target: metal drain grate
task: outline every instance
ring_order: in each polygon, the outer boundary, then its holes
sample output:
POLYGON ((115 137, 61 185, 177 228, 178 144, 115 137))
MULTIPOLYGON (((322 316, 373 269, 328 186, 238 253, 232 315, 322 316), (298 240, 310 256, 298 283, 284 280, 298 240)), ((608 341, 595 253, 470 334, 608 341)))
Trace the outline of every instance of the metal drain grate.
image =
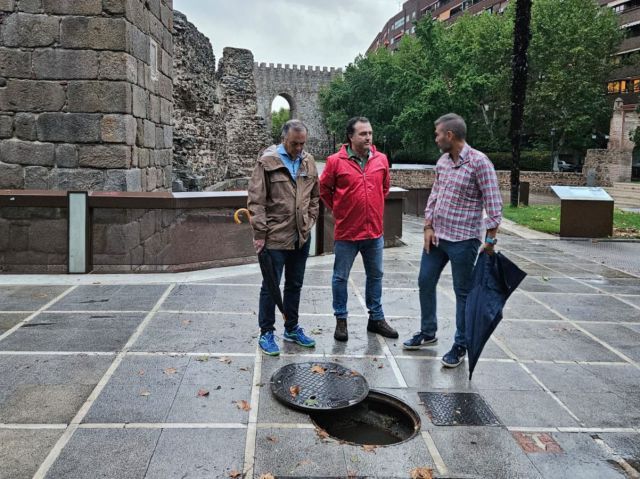
POLYGON ((500 426, 501 424, 482 397, 476 393, 448 393, 420 392, 418 394, 433 424, 440 426, 500 426))
POLYGON ((271 377, 271 389, 276 398, 291 407, 308 411, 334 410, 351 406, 359 403, 367 397, 369 390, 366 380, 360 373, 331 362, 307 362, 289 364, 276 371, 271 377))

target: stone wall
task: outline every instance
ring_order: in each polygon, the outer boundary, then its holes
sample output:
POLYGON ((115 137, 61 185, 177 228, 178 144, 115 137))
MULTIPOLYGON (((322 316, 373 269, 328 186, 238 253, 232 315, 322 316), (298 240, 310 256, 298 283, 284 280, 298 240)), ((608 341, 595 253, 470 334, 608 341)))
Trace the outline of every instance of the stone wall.
MULTIPOLYGON (((535 193, 549 193, 551 185, 582 186, 586 185, 586 180, 583 174, 579 173, 532 172, 528 171, 522 171, 520 175, 520 182, 530 182, 530 192, 535 193)), ((397 170, 391 169, 391 185, 411 190, 414 189, 431 188, 435 179, 435 171, 431 169, 427 170, 422 169, 418 170, 397 170)), ((498 171, 497 174, 500 188, 505 191, 510 189, 510 171, 498 171)))
POLYGON ((254 67, 258 104, 258 114, 266 120, 268 131, 271 132, 271 108, 273 100, 279 95, 287 99, 291 107, 290 112, 291 118, 301 119, 309 129, 309 138, 306 148, 319 159, 335 152, 333 142, 329 135, 320 110, 319 99, 319 92, 322 86, 329 84, 335 77, 342 74, 342 70, 334 68, 276 64, 256 63, 254 67))
POLYGON ((636 128, 640 126, 640 117, 636 109, 636 105, 624 105, 622 99, 618 98, 614 103, 614 107, 612 117, 610 123, 610 128, 608 149, 617 151, 632 152, 636 145, 630 140, 630 134, 634 132, 636 128))
POLYGON ((595 150, 588 150, 583 168, 583 172, 587 175, 593 174, 595 178, 595 184, 599 186, 612 187, 614 182, 627 182, 631 180, 632 164, 632 151, 616 150, 609 149, 605 150, 601 149, 595 150))
POLYGON ((155 191, 170 187, 172 130, 172 0, 95 0, 73 1, 47 0, 0 0, 0 188, 155 191))

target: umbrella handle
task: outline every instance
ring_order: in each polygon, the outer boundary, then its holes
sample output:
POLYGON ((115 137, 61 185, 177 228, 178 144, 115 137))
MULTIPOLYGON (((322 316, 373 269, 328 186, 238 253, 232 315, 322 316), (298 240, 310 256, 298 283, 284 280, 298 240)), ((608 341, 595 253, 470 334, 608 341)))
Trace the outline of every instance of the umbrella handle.
POLYGON ((234 222, 237 224, 241 224, 242 222, 240 218, 240 214, 244 214, 249 221, 251 217, 249 210, 246 208, 239 208, 241 209, 236 210, 233 217, 234 217, 234 222))

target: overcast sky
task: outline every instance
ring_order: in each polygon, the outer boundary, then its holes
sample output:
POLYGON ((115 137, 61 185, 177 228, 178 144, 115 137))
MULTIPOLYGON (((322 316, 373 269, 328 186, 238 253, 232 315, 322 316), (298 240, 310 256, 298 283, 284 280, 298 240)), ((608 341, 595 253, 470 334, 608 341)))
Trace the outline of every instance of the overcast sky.
POLYGON ((174 8, 184 14, 211 42, 218 62, 224 47, 229 46, 251 49, 257 62, 343 67, 352 61, 359 53, 364 53, 387 20, 401 9, 401 2, 394 0, 174 0, 174 8))

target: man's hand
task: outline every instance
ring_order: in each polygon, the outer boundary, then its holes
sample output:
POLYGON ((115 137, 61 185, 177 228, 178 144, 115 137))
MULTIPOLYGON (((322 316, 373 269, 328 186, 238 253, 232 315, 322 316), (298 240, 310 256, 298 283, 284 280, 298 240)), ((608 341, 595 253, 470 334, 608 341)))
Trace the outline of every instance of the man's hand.
POLYGON ((437 246, 438 241, 434 231, 433 228, 425 228, 424 233, 424 250, 425 250, 427 254, 429 254, 431 246, 432 245, 437 246))
POLYGON ((256 251, 256 253, 260 253, 264 247, 265 245, 265 240, 263 239, 254 239, 253 242, 254 247, 256 251))
POLYGON ((495 253, 494 246, 493 244, 488 243, 484 242, 486 243, 483 243, 481 250, 482 251, 490 255, 492 255, 495 253))

